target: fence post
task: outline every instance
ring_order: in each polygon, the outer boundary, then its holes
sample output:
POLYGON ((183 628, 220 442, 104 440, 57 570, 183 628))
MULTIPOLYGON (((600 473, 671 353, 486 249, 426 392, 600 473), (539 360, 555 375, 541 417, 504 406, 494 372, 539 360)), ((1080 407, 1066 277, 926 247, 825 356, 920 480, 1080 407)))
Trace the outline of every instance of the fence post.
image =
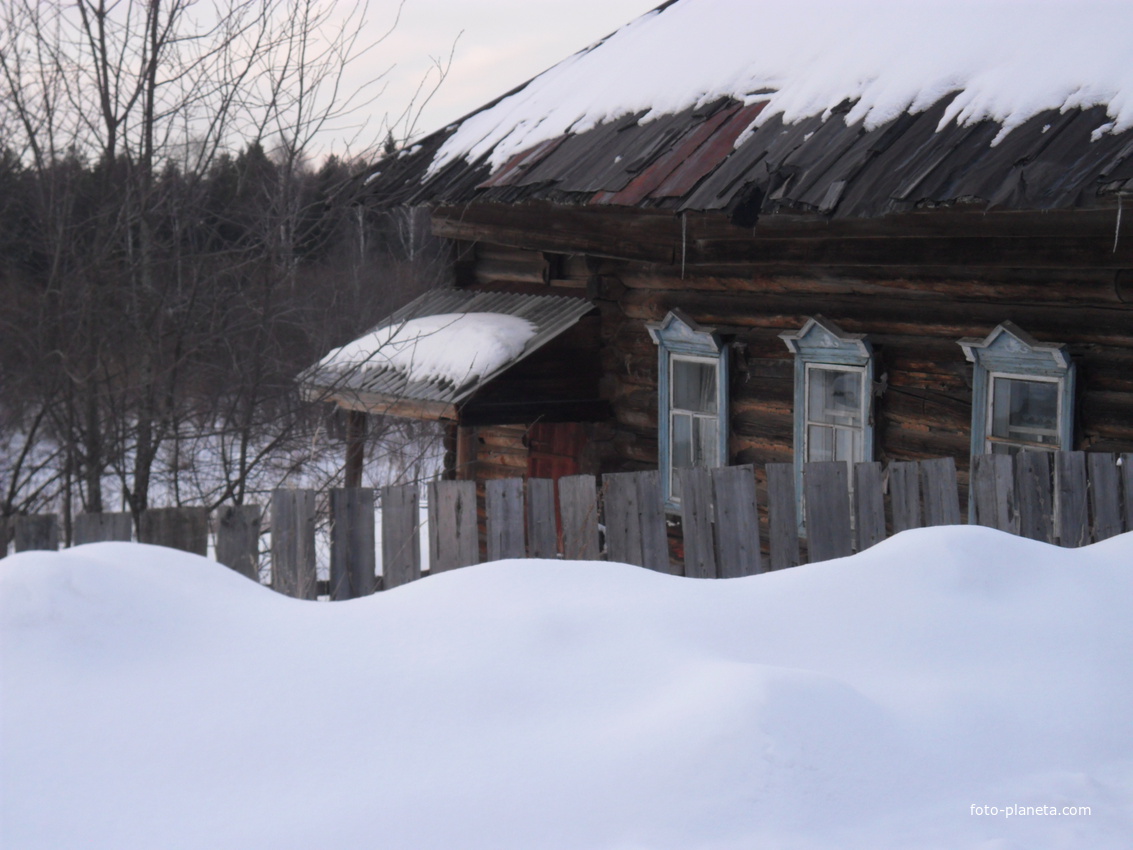
POLYGON ((558 538, 556 518, 554 481, 550 479, 540 478, 528 478, 527 483, 527 536, 528 556, 534 558, 556 558, 558 551, 558 538))
POLYGON ((921 527, 919 468, 917 462, 891 462, 888 467, 893 532, 896 534, 909 529, 921 527))
POLYGON ((141 516, 138 536, 139 542, 181 550, 202 556, 207 556, 208 535, 208 510, 202 507, 167 508, 148 509, 141 516))
POLYGON ((419 523, 419 490, 415 482, 404 485, 383 488, 381 492, 382 522, 382 555, 383 591, 419 579, 421 575, 421 565, 419 523))
POLYGON ((15 552, 19 552, 35 550, 57 550, 59 541, 59 526, 57 513, 33 515, 16 515, 14 523, 14 532, 15 552))
POLYGON ((518 478, 492 480, 486 481, 487 533, 487 556, 489 561, 525 557, 523 480, 518 478))
POLYGON ((1093 519, 1092 534, 1095 542, 1107 539, 1122 532, 1119 468, 1114 453, 1087 453, 1088 473, 1088 487, 1091 512, 1093 519))
POLYGON ((712 479, 715 510, 716 558, 717 574, 722 578, 740 577, 763 572, 760 547, 759 520, 754 467, 750 464, 712 469, 712 479))
POLYGON ((934 459, 920 461, 921 482, 924 510, 924 525, 928 527, 960 524, 960 517, 958 487, 955 463, 951 457, 934 459))
POLYGON ((333 488, 330 495, 331 530, 330 596, 332 600, 344 600, 373 594, 375 590, 376 555, 375 550, 375 493, 371 488, 333 488))
POLYGON ((76 546, 92 543, 112 541, 131 541, 133 536, 133 523, 131 514, 127 512, 104 512, 102 513, 85 513, 75 516, 73 521, 72 544, 76 546))
POLYGON ((684 550, 684 574, 689 577, 704 578, 714 578, 718 576, 711 515, 711 480, 708 470, 702 467, 677 469, 680 488, 684 550))
POLYGON ((296 598, 314 600, 317 596, 317 580, 315 554, 315 492, 308 490, 281 489, 273 491, 271 499, 271 542, 272 588, 279 592, 296 598))
POLYGON ((1055 452, 1055 478, 1058 496, 1057 500, 1059 545, 1073 549, 1089 543, 1089 527, 1087 499, 1087 483, 1085 453, 1080 451, 1068 452, 1055 452))
POLYGON ((569 560, 598 560, 600 556, 597 489, 596 478, 592 475, 563 476, 558 481, 558 487, 563 536, 563 556, 569 560))
POLYGON ((1121 457, 1122 464, 1121 469, 1125 530, 1133 532, 1133 453, 1124 453, 1121 457))
POLYGON ((809 462, 804 465, 804 492, 809 559, 811 563, 852 555, 852 545, 848 483, 848 464, 843 461, 809 462))
POLYGON ((218 562, 259 583, 259 542, 262 520, 262 508, 258 505, 226 505, 219 507, 217 515, 216 553, 218 562))
POLYGON ((0 517, 0 559, 7 556, 10 537, 9 522, 7 517, 0 517))
POLYGON ((430 482, 429 488, 428 512, 430 553, 430 572, 434 573, 446 570, 475 564, 479 562, 479 546, 475 481, 467 480, 430 482))
POLYGON ((798 530, 797 498, 793 463, 768 463, 766 467, 768 491, 769 537, 771 569, 776 570, 799 565, 801 560, 798 530))
POLYGON ((1016 493, 1019 507, 1020 536, 1049 543, 1053 542, 1051 506, 1052 502, 1050 453, 1039 451, 1024 451, 1015 456, 1016 493))
POLYGON ((973 456, 970 489, 970 498, 974 507, 974 519, 977 524, 1018 535, 1018 519, 1012 458, 1005 454, 982 454, 973 456))
POLYGON ((854 491, 856 551, 861 552, 884 540, 886 536, 882 474, 882 465, 878 462, 858 462, 854 466, 855 484, 854 491))

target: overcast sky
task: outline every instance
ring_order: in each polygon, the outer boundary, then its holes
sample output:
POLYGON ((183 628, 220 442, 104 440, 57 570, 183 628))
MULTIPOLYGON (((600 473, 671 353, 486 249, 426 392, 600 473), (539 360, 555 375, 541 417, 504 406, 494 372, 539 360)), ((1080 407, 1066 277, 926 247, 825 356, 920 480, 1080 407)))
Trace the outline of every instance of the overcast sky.
MULTIPOLYGON (((392 122, 404 110, 436 58, 446 62, 455 45, 448 77, 421 114, 415 128, 417 137, 439 128, 491 100, 658 5, 661 0, 406 0, 397 28, 354 70, 355 84, 390 68, 384 95, 369 109, 378 120, 387 112, 392 122)), ((369 10, 371 41, 388 28, 396 10, 396 0, 370 0, 369 10)))

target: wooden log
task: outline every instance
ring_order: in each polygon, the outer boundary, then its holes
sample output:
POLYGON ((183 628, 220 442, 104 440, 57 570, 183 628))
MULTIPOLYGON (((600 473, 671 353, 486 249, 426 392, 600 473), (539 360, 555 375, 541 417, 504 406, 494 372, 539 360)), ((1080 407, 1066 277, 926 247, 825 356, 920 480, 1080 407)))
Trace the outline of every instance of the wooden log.
POLYGON ((708 469, 701 467, 677 469, 677 476, 679 481, 684 549, 684 574, 689 577, 702 578, 716 578, 718 574, 713 531, 711 478, 708 469))
POLYGON ((17 515, 14 519, 14 544, 15 552, 46 550, 54 551, 58 549, 59 543, 59 528, 58 515, 54 513, 33 515, 17 515))
POLYGON ((854 526, 856 551, 861 552, 884 540, 886 535, 882 470, 881 464, 877 462, 858 462, 854 468, 854 488, 855 522, 854 526))
POLYGON ((367 596, 374 593, 376 585, 375 493, 372 488, 333 488, 330 494, 331 530, 330 579, 330 599, 337 601, 367 596))
POLYGON ((1012 460, 1009 454, 982 454, 973 456, 972 461, 970 495, 976 524, 1018 535, 1018 521, 1012 460))
POLYGON ((1114 453, 1092 452, 1087 455, 1088 488, 1090 507, 1092 518, 1092 541, 1097 542, 1121 534, 1123 529, 1121 510, 1120 468, 1116 463, 1117 457, 1114 453))
POLYGON ((848 484, 848 466, 844 461, 807 462, 803 468, 804 499, 809 559, 811 563, 847 556, 853 553, 848 484))
POLYGON ((386 590, 419 579, 421 575, 421 563, 419 521, 419 491, 416 482, 404 485, 383 488, 381 492, 382 522, 382 589, 386 590))
POLYGON ((145 511, 140 517, 138 538, 139 542, 177 549, 199 555, 203 557, 207 555, 208 539, 208 510, 203 507, 176 507, 174 508, 152 508, 145 511))
POLYGON ((1051 464, 1051 454, 1046 452, 1021 452, 1015 456, 1015 487, 1019 512, 1019 532, 1021 536, 1049 543, 1053 542, 1051 464))
POLYGON ((133 537, 133 521, 130 512, 97 512, 80 514, 74 517, 72 532, 72 545, 76 546, 92 543, 112 541, 130 541, 133 537))
POLYGON ((1069 548, 1077 548, 1089 543, 1089 528, 1086 461, 1085 452, 1055 452, 1055 476, 1058 538, 1061 546, 1069 548))
POLYGON ((487 532, 487 556, 489 561, 511 558, 522 558, 526 556, 524 536, 524 507, 523 478, 510 478, 486 481, 487 532))
POLYGON ((750 464, 712 469, 712 479, 715 515, 717 575, 722 578, 740 577, 763 572, 760 544, 759 519, 754 469, 750 464))
POLYGON ((259 545, 262 521, 262 508, 258 505, 229 505, 218 508, 217 517, 216 552, 217 561, 258 583, 259 579, 259 545))
POLYGON ((939 458, 920 461, 920 474, 924 511, 924 523, 926 527, 960 524, 960 515, 956 466, 952 457, 939 458))
POLYGON ((599 560, 600 554, 597 490, 595 477, 590 475, 563 476, 558 481, 558 487, 563 537, 563 557, 569 560, 599 560))
POLYGON ((1121 457, 1121 472, 1124 514, 1124 526, 1126 531, 1133 531, 1133 453, 1124 453, 1121 457))
POLYGON ((273 490, 270 506, 272 588, 285 595, 300 599, 315 600, 318 591, 316 567, 315 536, 316 505, 315 492, 311 490, 289 489, 273 490))
POLYGON ((891 462, 888 467, 890 500, 893 533, 896 534, 909 529, 922 527, 921 517, 919 469, 917 462, 891 462))
POLYGON ((428 512, 430 555, 430 572, 437 572, 479 563, 479 548, 475 481, 455 481, 430 482, 428 512))
POLYGON ((556 517, 554 480, 545 478, 528 478, 527 483, 527 536, 528 556, 532 558, 556 558, 558 554, 558 535, 556 517))
POLYGON ((768 488, 769 548, 771 570, 776 570, 800 565, 800 550, 794 466, 789 463, 767 463, 766 468, 768 488))

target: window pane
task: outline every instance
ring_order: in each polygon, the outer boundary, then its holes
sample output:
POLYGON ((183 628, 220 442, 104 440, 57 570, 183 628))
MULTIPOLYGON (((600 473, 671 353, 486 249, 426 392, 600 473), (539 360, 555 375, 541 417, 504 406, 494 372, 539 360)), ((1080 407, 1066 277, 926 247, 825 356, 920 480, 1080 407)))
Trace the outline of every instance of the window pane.
POLYGON ((861 395, 862 373, 829 369, 810 369, 808 373, 809 383, 807 416, 810 421, 853 426, 861 426, 861 395))
POLYGON ((812 425, 808 427, 807 450, 806 461, 829 461, 834 460, 834 429, 827 427, 812 425))
POLYGON ((672 358, 672 406, 677 409, 708 413, 716 413, 716 364, 694 362, 672 358))
POLYGON ((994 382, 992 421, 992 437, 1055 445, 1058 443, 1058 383, 996 377, 994 382))
POLYGON ((671 463, 673 469, 693 466, 692 457, 693 448, 692 439, 692 417, 686 414, 674 413, 671 420, 671 440, 672 444, 671 463))
POLYGON ((718 442, 717 437, 717 419, 705 417, 697 417, 694 422, 696 435, 696 448, 695 461, 697 466, 713 467, 717 465, 718 442))
POLYGON ((835 460, 854 462, 860 460, 859 450, 861 435, 859 431, 839 428, 835 430, 835 460))

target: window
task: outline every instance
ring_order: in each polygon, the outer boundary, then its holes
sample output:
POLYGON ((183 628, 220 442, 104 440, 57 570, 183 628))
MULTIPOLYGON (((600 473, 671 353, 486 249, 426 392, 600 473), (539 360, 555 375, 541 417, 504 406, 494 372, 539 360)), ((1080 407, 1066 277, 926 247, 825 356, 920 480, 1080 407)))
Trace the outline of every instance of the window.
POLYGON ((726 349, 712 328, 703 328, 678 310, 673 310, 660 322, 647 324, 648 329, 659 350, 659 462, 666 508, 677 509, 680 504, 680 487, 675 470, 692 467, 716 467, 727 461, 727 366, 726 349))
POLYGON ((794 451, 796 487, 801 504, 803 463, 814 461, 844 461, 851 466, 849 481, 853 481, 852 464, 873 459, 872 389, 874 377, 874 362, 872 346, 863 334, 849 334, 827 319, 817 315, 806 322, 801 330, 779 334, 795 357, 794 451))
POLYGON ((973 454, 993 453, 1014 454, 1024 450, 1054 451, 1072 449, 1074 366, 1064 346, 1040 343, 1011 322, 1003 322, 985 339, 964 339, 959 341, 967 359, 974 363, 972 435, 971 450, 973 454))

